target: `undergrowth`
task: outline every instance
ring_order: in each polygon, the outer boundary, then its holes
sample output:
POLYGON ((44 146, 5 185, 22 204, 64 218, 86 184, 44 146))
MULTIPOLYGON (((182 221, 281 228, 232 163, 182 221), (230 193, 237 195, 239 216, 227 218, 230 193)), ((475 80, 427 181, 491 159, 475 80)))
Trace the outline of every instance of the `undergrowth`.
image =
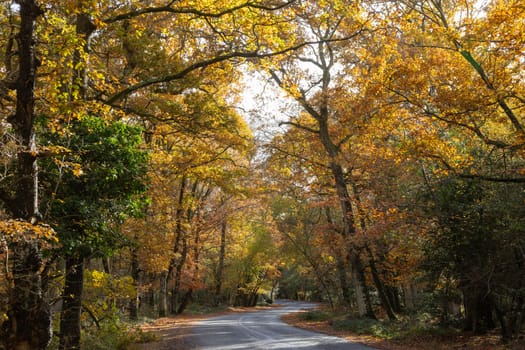
POLYGON ((93 329, 88 332, 84 332, 82 336, 82 349, 99 350, 125 350, 132 344, 152 342, 158 340, 157 336, 151 332, 146 332, 137 327, 132 327, 128 324, 124 323, 115 323, 105 323, 101 325, 100 329, 93 329))
POLYGON ((440 338, 454 335, 459 331, 450 327, 445 327, 435 324, 427 315, 409 316, 403 317, 395 321, 383 320, 378 320, 367 318, 358 318, 345 316, 340 314, 324 310, 311 310, 300 315, 301 319, 308 321, 328 321, 332 328, 336 330, 347 331, 361 335, 371 335, 382 339, 393 340, 398 340, 415 338, 420 337, 435 337, 440 338))

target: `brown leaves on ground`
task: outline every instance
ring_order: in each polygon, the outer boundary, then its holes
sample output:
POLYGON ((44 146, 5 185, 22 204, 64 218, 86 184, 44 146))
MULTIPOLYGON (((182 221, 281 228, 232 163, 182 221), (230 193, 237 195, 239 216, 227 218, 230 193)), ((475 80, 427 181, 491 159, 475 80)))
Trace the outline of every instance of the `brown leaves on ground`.
POLYGON ((402 340, 387 340, 372 336, 353 334, 348 331, 335 329, 330 326, 329 321, 315 321, 305 320, 300 316, 301 312, 282 316, 283 321, 289 324, 300 328, 341 337, 353 342, 359 343, 382 350, 446 350, 455 349, 478 350, 521 350, 525 349, 525 339, 521 339, 512 344, 506 345, 502 343, 499 333, 491 333, 483 335, 475 335, 468 333, 461 333, 456 336, 439 337, 435 336, 423 336, 402 340))

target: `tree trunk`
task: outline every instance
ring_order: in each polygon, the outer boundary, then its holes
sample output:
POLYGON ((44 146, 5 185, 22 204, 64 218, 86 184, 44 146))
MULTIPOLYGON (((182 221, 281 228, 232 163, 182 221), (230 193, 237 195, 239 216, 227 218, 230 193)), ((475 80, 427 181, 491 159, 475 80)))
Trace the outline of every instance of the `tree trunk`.
POLYGON ((372 319, 376 319, 375 313, 374 313, 372 305, 369 291, 366 285, 365 271, 359 255, 357 252, 353 252, 352 261, 352 268, 354 279, 356 282, 355 286, 357 295, 357 302, 362 304, 359 313, 360 317, 365 316, 372 319), (362 309, 364 304, 364 310, 362 309))
MULTIPOLYGON (((328 126, 322 127, 323 123, 320 123, 320 134, 327 151, 333 160, 330 164, 330 166, 335 183, 335 188, 340 202, 340 206, 343 214, 343 231, 341 234, 345 240, 355 234, 354 216, 351 199, 345 179, 343 168, 335 159, 338 153, 335 147, 329 138, 328 130, 324 130, 328 126)), ((365 316, 369 313, 370 317, 374 312, 367 306, 366 293, 366 285, 364 279, 359 277, 359 273, 354 275, 356 297, 356 301, 358 308, 359 316, 365 316)), ((359 256, 354 256, 351 260, 359 260, 359 256)), ((338 272, 341 278, 341 273, 339 270, 338 272)))
POLYGON ((131 276, 133 280, 133 285, 136 293, 134 297, 131 298, 129 306, 129 316, 131 320, 138 320, 139 296, 139 281, 140 275, 138 257, 136 248, 133 248, 131 254, 131 276))
MULTIPOLYGON (((18 1, 20 18, 19 31, 17 38, 18 76, 16 82, 16 110, 13 116, 8 117, 8 121, 14 128, 16 139, 20 141, 17 164, 17 174, 14 198, 4 193, 2 198, 6 207, 10 210, 14 218, 36 223, 41 217, 38 208, 38 172, 36 143, 34 131, 34 106, 35 102, 34 89, 38 61, 35 56, 34 24, 37 18, 44 13, 34 0, 18 1)), ((42 295, 41 267, 43 263, 38 240, 22 236, 35 234, 29 231, 19 233, 20 239, 12 245, 13 254, 12 259, 13 265, 12 274, 13 284, 9 299, 8 318, 5 329, 0 331, 1 341, 5 343, 8 349, 23 350, 28 349, 45 349, 51 338, 51 320, 49 306, 42 295)))
POLYGON ((357 309, 359 317, 362 317, 366 315, 366 310, 365 293, 363 288, 360 282, 357 269, 353 267, 352 270, 352 279, 354 286, 356 303, 357 305, 357 309))
POLYGON ((160 276, 159 280, 160 284, 159 289, 159 296, 158 313, 159 317, 166 317, 167 315, 167 300, 168 288, 167 283, 168 277, 168 273, 167 271, 163 271, 160 276))
POLYGON ((185 237, 182 241, 183 248, 182 249, 181 256, 176 266, 175 273, 174 282, 174 286, 172 292, 172 312, 177 314, 178 310, 178 306, 181 283, 182 275, 182 270, 185 263, 187 257, 188 247, 187 242, 185 237))
POLYGON ((175 269, 174 285, 171 297, 170 309, 172 314, 176 314, 177 312, 179 294, 180 282, 182 267, 181 263, 182 257, 177 258, 176 256, 180 250, 181 242, 184 244, 186 239, 182 221, 184 212, 184 207, 183 207, 187 181, 185 175, 182 175, 176 212, 176 235, 173 249, 174 257, 171 259, 168 273, 169 277, 175 269))
POLYGON ((375 258, 372 252, 368 246, 366 249, 369 255, 369 263, 372 275, 372 277, 382 305, 390 320, 397 320, 393 310, 392 305, 388 297, 387 293, 386 288, 381 279, 379 273, 375 264, 375 258))
POLYGON ((192 300, 192 296, 193 290, 191 289, 189 289, 184 295, 178 308, 177 309, 177 314, 179 314, 183 313, 186 308, 191 300, 192 300))
MULTIPOLYGON (((339 247, 339 250, 335 252, 336 265, 337 275, 339 282, 341 293, 343 299, 343 303, 347 306, 351 305, 350 287, 347 276, 347 265, 344 260, 344 247, 339 247)), ((325 210, 327 221, 330 225, 335 226, 330 210, 330 208, 326 207, 325 210)))
POLYGON ((84 275, 84 259, 81 257, 67 257, 65 266, 66 270, 65 282, 62 299, 62 308, 60 322, 60 333, 59 350, 65 350, 80 349, 81 326, 80 321, 82 305, 83 279, 84 275))
POLYGON ((339 281, 341 291, 344 305, 348 307, 351 305, 351 301, 350 286, 348 281, 347 272, 347 267, 343 259, 340 254, 336 254, 336 262, 337 274, 339 281))
MULTIPOLYGON (((104 257, 103 259, 102 257, 102 261, 104 272, 108 274, 111 274, 111 269, 109 259, 108 257, 104 257)), ((87 269, 90 269, 89 265, 88 267, 87 265, 87 269)))
POLYGON ((219 260, 216 275, 215 297, 214 297, 216 306, 220 303, 221 296, 222 282, 224 265, 225 255, 226 242, 227 224, 226 220, 221 223, 221 234, 220 247, 219 260))
POLYGON ((415 311, 416 305, 417 293, 417 289, 413 282, 407 282, 403 287, 404 302, 406 309, 410 312, 415 311))
MULTIPOLYGON (((65 265, 66 270, 65 283, 62 298, 62 308, 60 321, 59 350, 80 349, 81 329, 80 323, 82 307, 82 298, 84 283, 84 278, 85 260, 83 256, 66 256, 65 265)), ((80 96, 84 101, 87 87, 87 80, 85 66, 81 61, 81 53, 77 49, 74 53, 73 62, 76 76, 71 76, 71 85, 79 86, 80 96), (80 83, 77 82, 77 78, 80 78, 80 83)), ((89 37, 96 27, 91 22, 88 14, 78 14, 76 20, 76 32, 78 36, 82 36, 86 41, 84 48, 86 52, 89 50, 89 37)), ((104 258, 103 263, 105 272, 110 273, 108 261, 104 258)), ((69 97, 73 100, 73 96, 69 97)))
POLYGON ((399 292, 397 287, 392 285, 385 285, 386 292, 391 306, 394 313, 399 313, 402 311, 401 306, 399 295, 399 292))
POLYGON ((36 241, 31 241, 21 240, 15 245, 12 256, 13 262, 13 276, 14 286, 11 296, 11 309, 8 314, 11 326, 7 348, 9 349, 22 350, 45 349, 51 339, 51 315, 48 303, 43 300, 39 270, 42 264, 42 257, 36 241))
POLYGON ((492 313, 494 308, 490 296, 485 289, 482 288, 476 289, 470 287, 468 291, 464 290, 463 292, 464 296, 465 320, 465 330, 472 331, 479 334, 484 333, 486 330, 495 328, 495 325, 492 313))

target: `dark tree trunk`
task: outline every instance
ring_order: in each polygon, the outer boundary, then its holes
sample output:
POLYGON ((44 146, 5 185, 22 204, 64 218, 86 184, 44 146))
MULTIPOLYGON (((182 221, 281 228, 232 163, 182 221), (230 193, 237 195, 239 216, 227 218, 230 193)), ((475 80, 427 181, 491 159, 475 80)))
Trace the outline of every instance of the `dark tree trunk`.
MULTIPOLYGON (((17 174, 14 198, 4 194, 4 203, 15 218, 36 223, 41 217, 38 211, 38 176, 37 153, 34 129, 34 106, 35 102, 34 89, 38 61, 35 56, 34 22, 43 12, 34 0, 18 0, 20 18, 18 38, 18 76, 16 80, 16 113, 8 118, 8 122, 12 124, 17 139, 20 143, 17 158, 17 174)), ((2 342, 10 349, 22 350, 29 349, 45 349, 51 338, 51 320, 49 306, 42 295, 41 265, 43 264, 38 240, 23 236, 30 236, 32 232, 19 232, 20 239, 12 244, 13 282, 13 287, 10 293, 9 305, 7 314, 9 318, 0 334, 2 342)))
POLYGON ((225 256, 226 242, 227 224, 224 220, 221 226, 221 236, 220 245, 219 260, 217 269, 216 274, 215 296, 214 301, 217 306, 221 299, 221 294, 223 275, 224 264, 225 256))
POLYGON ((363 286, 364 299, 366 311, 364 315, 368 318, 373 319, 377 319, 375 314, 373 308, 371 300, 369 288, 367 287, 366 282, 365 269, 363 265, 360 257, 358 253, 354 252, 355 255, 352 260, 353 265, 356 270, 360 284, 363 286))
POLYGON ((507 319, 504 314, 496 304, 495 307, 495 314, 500 324, 501 330, 502 341, 507 344, 512 338, 512 333, 511 328, 507 319))
POLYGON ((131 298, 129 306, 129 316, 131 320, 138 320, 139 298, 139 281, 140 275, 138 258, 137 251, 134 247, 131 253, 131 276, 133 280, 133 285, 136 292, 135 296, 131 298))
POLYGON ((183 245, 180 259, 177 263, 175 270, 174 285, 172 292, 172 309, 174 313, 178 313, 179 306, 178 308, 180 290, 181 284, 182 274, 182 270, 186 260, 188 251, 188 247, 186 239, 182 239, 182 245, 183 245))
POLYGON ((80 349, 80 344, 81 330, 80 319, 82 308, 82 300, 84 269, 84 259, 81 257, 67 257, 65 266, 66 270, 65 282, 62 300, 62 309, 60 321, 60 335, 59 350, 65 350, 80 349))
POLYGON ((177 309, 177 314, 182 314, 186 308, 189 304, 192 299, 193 294, 193 290, 191 289, 189 289, 184 295, 181 300, 180 304, 177 309))
POLYGON ((465 319, 465 330, 472 331, 479 334, 483 333, 490 329, 494 329, 495 325, 493 315, 494 306, 489 294, 482 288, 477 289, 471 288, 467 291, 463 291, 464 295, 465 319))
MULTIPOLYGON (((82 296, 84 285, 84 278, 85 260, 83 256, 73 254, 65 258, 65 267, 66 271, 64 288, 62 298, 62 307, 60 319, 59 349, 63 350, 80 349, 81 329, 82 296)), ((71 85, 75 85, 79 87, 81 99, 85 100, 85 96, 87 87, 85 64, 81 64, 81 53, 77 49, 74 54, 73 63, 75 70, 76 76, 72 76, 71 85), (80 84, 77 80, 80 80, 80 84)), ((78 14, 76 20, 76 33, 87 41, 83 49, 87 52, 89 49, 89 38, 96 27, 91 23, 87 14, 78 14)), ((104 269, 106 273, 110 273, 110 268, 108 260, 104 258, 103 263, 104 269)))
POLYGON ((375 263, 375 258, 371 250, 367 247, 366 249, 369 255, 369 264, 372 275, 372 277, 382 305, 390 320, 397 320, 392 307, 391 301, 388 297, 387 293, 386 288, 381 279, 375 263))
POLYGON ((345 306, 349 307, 351 305, 351 301, 350 286, 348 281, 347 272, 347 267, 343 259, 340 254, 336 254, 336 264, 337 274, 342 295, 343 302, 345 306))
POLYGON ((14 286, 11 297, 11 309, 9 312, 11 331, 7 348, 19 350, 45 349, 51 338, 51 316, 49 305, 43 300, 41 288, 41 278, 39 272, 42 262, 42 256, 38 248, 38 243, 24 240, 17 243, 13 250, 13 274, 14 286))
MULTIPOLYGON (((343 303, 347 306, 351 306, 350 283, 349 285, 347 274, 347 265, 343 257, 344 247, 339 247, 340 251, 335 253, 337 275, 339 282, 341 293, 343 299, 343 303)), ((335 227, 335 223, 334 222, 329 208, 325 208, 326 217, 329 224, 335 227)))
MULTIPOLYGON (((102 261, 104 272, 108 274, 111 274, 111 269, 110 265, 109 258, 105 257, 101 259, 103 260, 102 261)), ((87 268, 89 269, 89 265, 87 268)))
MULTIPOLYGON (((353 211, 351 197, 347 187, 344 171, 340 163, 336 161, 340 150, 335 146, 330 138, 326 119, 318 120, 320 138, 331 160, 330 167, 335 184, 336 193, 337 193, 343 215, 343 230, 341 234, 344 239, 347 239, 355 234, 354 213, 353 211)), ((364 311, 362 306, 359 307, 360 316, 365 316, 374 312, 368 307, 366 299, 367 287, 363 278, 359 278, 359 273, 356 283, 356 288, 360 289, 363 293, 356 293, 356 301, 358 305, 365 305, 364 311)), ((341 280, 343 276, 340 270, 340 263, 338 260, 338 274, 341 280)), ((360 260, 356 253, 352 260, 360 260)), ((343 298, 346 299, 345 293, 343 290, 343 298)))
POLYGON ((251 307, 255 307, 257 305, 258 297, 258 290, 255 290, 250 293, 249 301, 247 306, 251 307))
POLYGON ((184 208, 183 206, 187 183, 185 174, 183 175, 180 186, 177 206, 176 215, 176 235, 173 249, 174 257, 171 259, 169 267, 168 276, 171 276, 175 269, 174 286, 172 290, 170 308, 172 315, 177 313, 178 300, 179 296, 180 280, 182 269, 181 261, 183 257, 177 258, 176 256, 181 248, 181 243, 186 239, 182 221, 183 220, 184 208))
POLYGON ((394 287, 396 286, 389 285, 384 286, 386 287, 387 295, 391 305, 394 312, 399 313, 402 311, 399 294, 398 288, 394 287))
POLYGON ((160 276, 159 279, 160 284, 159 287, 159 294, 158 313, 159 317, 166 317, 168 312, 167 307, 168 285, 168 275, 169 275, 167 271, 163 271, 160 276))

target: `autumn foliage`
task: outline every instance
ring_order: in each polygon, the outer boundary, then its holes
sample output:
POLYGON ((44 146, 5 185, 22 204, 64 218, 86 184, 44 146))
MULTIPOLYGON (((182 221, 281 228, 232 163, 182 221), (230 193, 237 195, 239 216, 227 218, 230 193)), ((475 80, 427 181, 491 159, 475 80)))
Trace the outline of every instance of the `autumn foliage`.
POLYGON ((344 307, 348 315, 393 321, 424 313, 432 323, 480 333, 497 329, 505 342, 517 338, 523 329, 525 307, 524 274, 525 92, 525 8, 520 0, 455 1, 449 0, 356 1, 333 0, 119 1, 55 1, 19 0, 1 2, 0 12, 0 349, 89 348, 93 333, 120 327, 123 320, 183 313, 193 304, 250 306, 279 297, 324 301, 333 308, 344 307), (246 93, 255 91, 255 106, 246 104, 246 93), (53 325, 62 319, 59 333, 52 337, 53 325))

